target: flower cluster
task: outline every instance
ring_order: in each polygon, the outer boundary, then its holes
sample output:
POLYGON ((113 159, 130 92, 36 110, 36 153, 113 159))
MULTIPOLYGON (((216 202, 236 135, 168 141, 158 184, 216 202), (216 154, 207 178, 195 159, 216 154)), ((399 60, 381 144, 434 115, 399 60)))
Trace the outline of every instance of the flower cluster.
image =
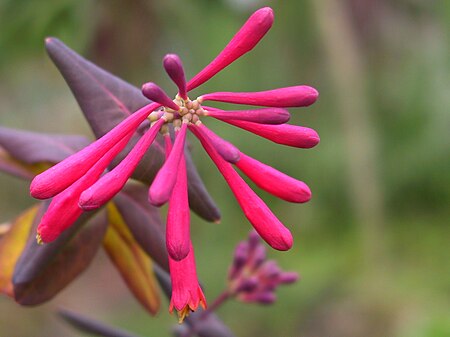
POLYGON ((292 272, 282 271, 275 260, 266 260, 266 247, 261 243, 259 235, 253 230, 249 236, 247 241, 242 241, 236 246, 233 263, 228 274, 229 288, 229 296, 234 296, 244 302, 254 302, 264 304, 272 304, 276 299, 275 290, 279 285, 295 283, 298 279, 298 273, 292 272))
POLYGON ((272 9, 267 7, 255 12, 213 61, 188 82, 186 82, 182 62, 176 54, 164 56, 163 67, 179 89, 174 101, 155 83, 145 83, 142 88, 142 93, 153 102, 136 111, 97 141, 35 177, 30 188, 32 196, 40 199, 53 198, 50 207, 38 227, 37 240, 43 242, 52 242, 79 217, 83 211, 92 211, 104 205, 121 190, 158 134, 162 134, 165 141, 166 160, 149 188, 149 202, 157 207, 169 203, 166 230, 166 239, 173 289, 170 311, 175 308, 182 317, 206 302, 196 276, 194 255, 190 237, 190 216, 187 189, 186 165, 184 152, 187 129, 196 136, 227 182, 246 216, 257 232, 269 245, 278 250, 288 250, 293 244, 292 235, 234 169, 233 164, 263 190, 290 202, 307 202, 312 194, 306 184, 282 173, 248 156, 215 134, 202 123, 206 117, 212 117, 248 131, 280 144, 308 149, 319 143, 317 132, 309 128, 287 124, 291 114, 284 108, 308 106, 316 101, 318 93, 313 87, 300 85, 259 92, 216 92, 204 94, 193 100, 189 99, 188 92, 202 84, 254 47, 270 29, 274 18, 272 9), (137 129, 147 119, 151 122, 151 126, 125 158, 113 169, 103 174, 113 160, 125 147, 137 129), (204 105, 206 101, 213 101, 260 106, 264 108, 252 110, 238 110, 226 111, 204 105), (170 132, 169 123, 173 126, 174 134, 170 132))

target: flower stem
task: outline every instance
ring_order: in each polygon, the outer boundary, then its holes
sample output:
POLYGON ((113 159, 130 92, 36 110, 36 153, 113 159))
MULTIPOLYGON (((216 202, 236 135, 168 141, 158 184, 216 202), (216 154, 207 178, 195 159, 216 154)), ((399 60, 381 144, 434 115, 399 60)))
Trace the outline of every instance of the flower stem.
POLYGON ((200 320, 205 319, 208 315, 216 310, 227 300, 231 297, 229 290, 224 290, 205 311, 203 311, 200 317, 200 320))

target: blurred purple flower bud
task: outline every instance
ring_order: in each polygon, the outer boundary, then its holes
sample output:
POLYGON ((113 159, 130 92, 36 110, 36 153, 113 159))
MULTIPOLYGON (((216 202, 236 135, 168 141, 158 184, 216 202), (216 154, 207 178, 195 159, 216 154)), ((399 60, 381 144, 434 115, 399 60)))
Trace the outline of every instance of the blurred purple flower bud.
POLYGON ((257 287, 259 283, 259 279, 255 276, 247 278, 246 278, 239 282, 236 288, 235 292, 242 292, 246 293, 254 291, 257 287))
POLYGON ((276 300, 276 296, 273 292, 269 291, 264 291, 266 292, 262 292, 247 294, 240 295, 239 298, 240 299, 244 302, 265 304, 266 305, 274 303, 276 300))
POLYGON ((247 242, 244 241, 239 243, 236 247, 232 264, 230 267, 228 275, 228 279, 231 280, 235 279, 248 259, 249 247, 247 242))
POLYGON ((266 259, 266 248, 264 245, 260 244, 254 248, 254 249, 252 253, 252 257, 250 261, 249 262, 250 267, 254 269, 258 268, 266 259))
POLYGON ((244 302, 251 302, 265 304, 271 304, 276 300, 275 291, 277 287, 283 284, 290 284, 298 281, 298 273, 287 271, 282 271, 275 260, 267 260, 266 255, 266 246, 263 245, 257 232, 253 230, 250 233, 246 241, 242 241, 236 246, 234 258, 229 274, 229 282, 228 293, 231 295, 244 302))
POLYGON ((283 272, 279 275, 279 279, 278 280, 280 284, 290 284, 294 283, 299 280, 299 276, 298 273, 288 271, 290 272, 283 272))

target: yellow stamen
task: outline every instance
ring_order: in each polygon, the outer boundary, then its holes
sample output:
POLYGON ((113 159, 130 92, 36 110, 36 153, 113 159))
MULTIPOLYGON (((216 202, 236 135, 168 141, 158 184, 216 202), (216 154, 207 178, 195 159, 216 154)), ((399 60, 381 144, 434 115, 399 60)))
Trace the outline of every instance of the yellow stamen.
POLYGON ((177 312, 178 316, 178 322, 179 324, 183 323, 184 319, 189 316, 190 312, 192 311, 188 305, 186 305, 182 310, 177 312))
POLYGON ((36 236, 36 240, 39 245, 43 245, 44 243, 40 234, 41 233, 37 233, 36 236))

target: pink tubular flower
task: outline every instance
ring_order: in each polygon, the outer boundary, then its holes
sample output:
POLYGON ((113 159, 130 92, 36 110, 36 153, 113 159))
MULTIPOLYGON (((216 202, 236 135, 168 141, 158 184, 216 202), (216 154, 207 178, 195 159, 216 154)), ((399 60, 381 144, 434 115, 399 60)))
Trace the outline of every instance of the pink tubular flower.
MULTIPOLYGON (((189 233, 190 229, 190 216, 188 198, 188 191, 186 171, 186 165, 183 151, 180 156, 178 168, 174 173, 177 182, 170 197, 169 204, 166 231, 166 240, 168 253, 174 260, 179 261, 183 259, 188 255, 190 248, 190 237, 189 233)), ((179 132, 177 137, 183 137, 179 132)))
MULTIPOLYGON (((46 199, 54 196, 61 192, 83 176, 94 164, 118 142, 124 137, 133 133, 142 122, 148 117, 150 113, 161 106, 158 104, 152 103, 142 108, 123 121, 101 138, 79 152, 67 158, 34 178, 30 187, 30 192, 32 196, 38 199, 46 199)), ((124 143, 121 149, 118 148, 117 154, 125 147, 126 143, 124 143)))
POLYGON ((189 81, 187 85, 188 90, 192 90, 205 82, 240 57, 254 48, 259 41, 261 40, 271 27, 274 19, 273 10, 268 7, 260 9, 253 13, 247 21, 228 44, 211 63, 189 81))
POLYGON ((207 305, 206 300, 197 278, 194 253, 192 246, 191 245, 189 253, 182 261, 176 261, 169 257, 169 263, 172 286, 172 295, 170 303, 169 310, 172 314, 174 308, 177 310, 180 324, 191 311, 195 311, 200 304, 205 309, 207 305))
MULTIPOLYGON (((222 139, 204 125, 202 120, 212 117, 248 131, 279 144, 302 148, 312 148, 320 142, 317 132, 310 128, 287 124, 291 116, 286 107, 306 107, 317 101, 318 93, 313 87, 301 85, 258 92, 217 92, 204 94, 192 100, 188 96, 189 91, 199 86, 255 47, 272 26, 274 18, 272 8, 266 7, 254 12, 247 21, 215 59, 188 82, 180 59, 175 53, 164 56, 163 66, 179 90, 173 101, 156 83, 149 82, 142 86, 142 94, 154 102, 138 110, 97 141, 36 177, 30 187, 32 196, 41 199, 55 197, 38 230, 39 239, 45 242, 51 242, 80 215, 83 210, 93 210, 108 202, 124 185, 159 132, 164 135, 166 146, 166 160, 149 188, 149 202, 159 207, 169 201, 166 234, 166 244, 169 255, 173 291, 170 310, 177 309, 181 319, 200 305, 206 306, 206 301, 197 280, 193 250, 190 238, 190 219, 185 158, 184 154, 187 130, 191 131, 199 140, 227 182, 248 220, 262 238, 272 247, 279 250, 287 250, 291 248, 293 240, 291 233, 272 212, 259 196, 249 187, 233 167, 234 165, 264 190, 280 198, 292 202, 301 203, 310 200, 311 192, 306 184, 293 178, 242 153, 232 144, 222 139), (120 164, 100 178, 103 172, 118 153, 122 150, 141 123, 148 118, 152 126, 120 164), (215 101, 259 106, 264 108, 227 111, 201 105, 205 101, 215 101), (171 136, 167 124, 172 124, 174 131, 171 136)), ((270 302, 275 299, 268 280, 268 286, 260 291, 246 294, 249 301, 270 302)), ((295 278, 291 275, 277 273, 270 265, 260 269, 268 279, 272 272, 278 275, 277 283, 289 283, 295 278)), ((259 266, 266 257, 253 250, 254 262, 259 266)), ((248 290, 255 286, 254 280, 250 279, 240 286, 248 290)))
POLYGON ((230 164, 225 161, 214 148, 206 135, 202 133, 201 128, 196 128, 194 125, 191 129, 201 142, 203 146, 222 174, 230 187, 244 212, 247 218, 259 234, 269 245, 278 250, 287 250, 291 248, 292 244, 292 236, 290 232, 275 216, 266 205, 235 171, 230 164))
POLYGON ((261 188, 274 195, 289 202, 303 203, 309 201, 311 197, 311 192, 308 186, 303 182, 297 180, 285 174, 246 155, 241 152, 239 157, 241 158, 236 162, 236 166, 261 188))
POLYGON ((222 120, 240 120, 252 122, 262 124, 282 124, 288 122, 290 118, 290 114, 286 109, 276 108, 269 108, 254 110, 227 111, 212 108, 208 108, 204 107, 208 110, 203 114, 222 120))
POLYGON ((259 92, 244 92, 239 93, 233 92, 217 92, 203 95, 198 98, 203 102, 207 100, 250 105, 276 107, 299 107, 308 106, 314 103, 318 97, 318 93, 314 88, 307 86, 296 86, 292 87, 289 87, 259 92))
POLYGON ((79 206, 85 210, 92 210, 102 206, 121 190, 127 181, 131 176, 134 170, 156 137, 158 132, 165 121, 161 118, 155 124, 140 140, 124 160, 112 170, 106 174, 92 186, 82 193, 79 199, 79 206))

